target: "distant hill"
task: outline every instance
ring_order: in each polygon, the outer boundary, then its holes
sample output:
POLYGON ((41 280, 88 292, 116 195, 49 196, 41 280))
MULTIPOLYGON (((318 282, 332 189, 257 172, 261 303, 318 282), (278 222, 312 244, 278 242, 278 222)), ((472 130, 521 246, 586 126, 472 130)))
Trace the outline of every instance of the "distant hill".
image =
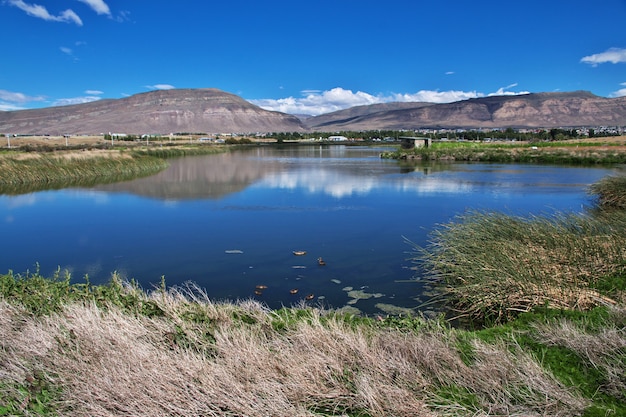
POLYGON ((375 114, 399 110, 412 109, 434 105, 434 103, 416 102, 392 102, 388 103, 382 103, 367 105, 356 106, 350 108, 303 119, 304 123, 309 127, 314 127, 318 130, 324 130, 325 127, 331 127, 331 130, 335 130, 334 127, 341 125, 349 125, 353 123, 358 123, 375 114))
POLYGON ((165 134, 175 132, 214 133, 289 132, 304 131, 305 127, 297 117, 283 113, 264 110, 235 95, 215 89, 175 89, 146 92, 119 99, 107 99, 82 104, 16 111, 0 112, 0 132, 15 134, 97 134, 110 132, 132 134, 165 134))
POLYGON ((293 115, 265 110, 235 95, 215 89, 174 89, 147 92, 120 99, 109 99, 74 105, 15 111, 0 112, 0 133, 21 134, 100 134, 105 133, 148 134, 164 134, 178 132, 187 132, 213 134, 220 133, 249 133, 323 131, 352 131, 386 129, 393 130, 427 128, 538 128, 592 126, 626 126, 626 97, 604 98, 582 91, 562 93, 539 93, 511 96, 496 96, 472 99, 442 104, 416 102, 389 103, 360 106, 309 118, 299 118, 293 115))
POLYGON ((310 118, 304 121, 309 129, 319 131, 364 130, 388 129, 393 130, 427 128, 465 128, 469 129, 484 128, 541 128, 587 126, 626 126, 626 97, 614 98, 603 98, 584 91, 562 93, 539 93, 511 96, 495 96, 472 99, 442 104, 418 103, 396 103, 403 105, 396 108, 387 108, 376 105, 359 107, 357 111, 349 109, 310 118))

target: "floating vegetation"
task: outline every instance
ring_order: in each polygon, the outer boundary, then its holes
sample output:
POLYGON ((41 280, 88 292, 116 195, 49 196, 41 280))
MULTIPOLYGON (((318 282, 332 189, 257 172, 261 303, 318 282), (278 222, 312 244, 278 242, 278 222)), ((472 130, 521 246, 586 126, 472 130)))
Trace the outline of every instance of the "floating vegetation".
MULTIPOLYGON (((363 290, 358 290, 350 289, 347 294, 352 300, 348 301, 348 304, 354 304, 360 300, 363 300, 373 298, 380 298, 384 296, 384 294, 380 293, 367 293, 363 290)), ((350 287, 345 287, 348 288, 352 288, 350 287)))
POLYGON ((359 309, 351 305, 347 305, 335 310, 337 312, 341 314, 346 314, 351 315, 358 316, 362 315, 362 311, 359 309))
POLYGON ((341 281, 338 279, 331 279, 330 281, 336 284, 341 284, 341 281))
POLYGON ((300 265, 296 265, 291 267, 294 269, 306 269, 306 266, 300 265))
POLYGON ((384 312, 391 315, 412 315, 416 312, 413 309, 409 308, 402 307, 390 304, 380 303, 376 303, 375 307, 384 312))
POLYGON ((225 253, 230 254, 241 254, 245 253, 241 250, 236 250, 237 249, 233 250, 225 250, 225 253))

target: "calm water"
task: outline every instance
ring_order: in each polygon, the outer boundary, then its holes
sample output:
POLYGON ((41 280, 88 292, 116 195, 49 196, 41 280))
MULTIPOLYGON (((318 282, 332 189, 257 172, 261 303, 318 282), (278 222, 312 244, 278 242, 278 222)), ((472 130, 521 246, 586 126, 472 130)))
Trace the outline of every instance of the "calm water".
POLYGON ((262 148, 234 153, 172 160, 170 169, 149 178, 88 189, 76 188, 0 197, 0 273, 34 271, 38 262, 43 275, 49 275, 58 268, 70 270, 78 282, 88 273, 92 283, 106 282, 114 270, 141 283, 144 288, 151 289, 164 274, 168 286, 194 281, 216 300, 257 297, 273 308, 291 304, 310 294, 315 294, 314 302, 337 308, 348 305, 369 314, 390 311, 388 305, 414 308, 427 298, 418 282, 406 283, 418 274, 409 258, 411 247, 404 238, 423 245, 434 226, 470 209, 498 210, 521 215, 583 210, 590 203, 585 187, 612 172, 608 169, 496 164, 428 164, 404 169, 395 161, 380 160, 379 149, 336 146, 279 149, 262 148), (254 294, 256 284, 268 286, 260 296, 254 294), (305 256, 293 256, 296 249, 308 252, 305 256), (318 266, 317 257, 323 257, 327 266, 318 266))

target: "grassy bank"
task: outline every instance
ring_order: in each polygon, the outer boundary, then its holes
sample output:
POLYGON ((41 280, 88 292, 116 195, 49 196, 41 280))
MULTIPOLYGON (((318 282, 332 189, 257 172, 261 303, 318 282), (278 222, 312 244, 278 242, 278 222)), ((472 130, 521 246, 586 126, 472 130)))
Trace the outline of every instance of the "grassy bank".
POLYGON ((87 283, 70 285, 66 275, 46 279, 36 274, 24 276, 9 274, 0 277, 0 415, 112 416, 116 415, 175 416, 202 415, 229 416, 349 416, 604 415, 619 415, 626 412, 625 310, 621 307, 601 308, 582 316, 563 312, 527 315, 510 324, 473 332, 450 328, 443 321, 403 317, 373 319, 340 315, 324 310, 304 307, 270 311, 257 302, 215 303, 197 288, 157 289, 148 293, 113 276, 109 285, 92 287, 87 283))
POLYGON ((380 154, 382 158, 389 159, 423 161, 459 161, 482 162, 515 163, 573 164, 577 165, 622 164, 626 163, 626 147, 623 141, 617 142, 591 142, 582 142, 504 143, 454 142, 435 142, 429 148, 405 149, 398 149, 380 154))
POLYGON ((193 146, 155 147, 150 148, 144 147, 104 149, 90 148, 60 151, 32 152, 5 152, 0 155, 0 194, 17 194, 47 189, 62 188, 72 186, 89 186, 131 179, 156 173, 167 167, 167 158, 224 152, 225 147, 193 146))

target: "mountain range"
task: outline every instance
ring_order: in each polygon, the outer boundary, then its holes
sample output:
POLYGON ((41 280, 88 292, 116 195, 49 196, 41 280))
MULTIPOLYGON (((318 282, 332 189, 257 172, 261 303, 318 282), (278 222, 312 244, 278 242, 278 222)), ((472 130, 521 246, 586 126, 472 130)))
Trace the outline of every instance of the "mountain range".
POLYGON ((441 104, 418 102, 386 103, 355 107, 313 117, 301 117, 263 109, 233 94, 215 89, 175 89, 146 92, 119 99, 105 99, 82 104, 35 109, 0 112, 0 134, 100 134, 104 133, 163 134, 178 132, 205 133, 248 133, 330 131, 391 130, 430 128, 455 128, 466 129, 489 128, 540 128, 594 126, 626 126, 626 97, 603 98, 584 91, 556 93, 538 93, 510 96, 491 96, 441 104))

